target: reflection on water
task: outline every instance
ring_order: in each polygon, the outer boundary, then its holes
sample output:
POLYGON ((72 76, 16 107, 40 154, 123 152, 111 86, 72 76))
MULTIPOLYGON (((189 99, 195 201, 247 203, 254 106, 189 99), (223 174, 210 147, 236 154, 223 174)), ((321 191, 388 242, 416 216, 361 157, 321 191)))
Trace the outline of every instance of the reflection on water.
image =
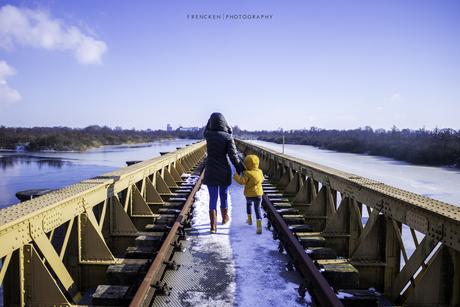
POLYGON ((66 165, 72 164, 72 161, 65 160, 58 158, 49 157, 31 156, 23 154, 14 154, 10 155, 5 155, 0 157, 0 168, 6 172, 9 168, 13 169, 23 164, 28 165, 35 163, 40 168, 43 166, 60 168, 66 165))

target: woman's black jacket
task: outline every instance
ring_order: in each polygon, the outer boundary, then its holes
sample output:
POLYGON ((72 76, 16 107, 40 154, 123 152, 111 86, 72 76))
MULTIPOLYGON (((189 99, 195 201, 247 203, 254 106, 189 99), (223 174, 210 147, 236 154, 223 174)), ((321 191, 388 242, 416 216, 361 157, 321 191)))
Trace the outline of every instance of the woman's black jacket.
POLYGON ((204 136, 207 142, 207 157, 203 184, 214 186, 229 186, 232 182, 232 173, 228 158, 235 167, 237 172, 240 173, 246 169, 243 164, 238 158, 235 144, 231 132, 232 132, 225 119, 220 113, 213 113, 208 123, 204 132, 204 136))

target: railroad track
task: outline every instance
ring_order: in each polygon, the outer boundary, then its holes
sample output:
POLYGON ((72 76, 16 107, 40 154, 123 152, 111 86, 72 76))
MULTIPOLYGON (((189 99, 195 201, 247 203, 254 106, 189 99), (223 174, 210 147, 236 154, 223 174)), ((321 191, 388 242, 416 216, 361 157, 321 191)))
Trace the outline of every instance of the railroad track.
POLYGON ((364 306, 368 307, 377 306, 393 306, 379 293, 373 290, 367 290, 359 289, 358 271, 345 259, 337 257, 337 252, 330 248, 325 247, 325 238, 321 237, 319 233, 314 233, 312 227, 305 223, 305 218, 293 207, 288 199, 283 197, 279 190, 273 187, 268 178, 264 184, 263 206, 268 219, 268 227, 273 229, 273 238, 279 240, 279 252, 286 251, 292 260, 286 265, 289 269, 298 271, 304 282, 298 289, 299 296, 304 296, 308 291, 316 305, 323 306, 364 306))
MULTIPOLYGON (((183 247, 181 241, 186 239, 187 234, 186 230, 191 224, 194 196, 201 184, 204 167, 204 158, 190 173, 183 175, 184 180, 159 209, 153 224, 148 224, 136 240, 136 246, 129 247, 117 263, 109 266, 107 272, 108 285, 101 285, 88 291, 79 304, 97 306, 151 306, 157 296, 169 295, 171 288, 162 280, 166 270, 177 270, 180 265, 172 261, 174 253, 182 251, 183 247)), ((291 270, 296 270, 304 282, 298 289, 299 296, 303 296, 309 292, 316 306, 379 306, 379 299, 384 298, 372 290, 353 289, 356 284, 358 272, 344 259, 337 259, 337 253, 330 249, 324 247, 323 239, 312 233, 312 227, 306 224, 304 218, 270 182, 268 177, 264 184, 263 208, 268 219, 268 228, 272 229, 274 238, 279 240, 279 252, 286 251, 292 260, 286 266, 291 270)), ((382 304, 380 306, 393 306, 382 304)))
POLYGON ((176 270, 178 266, 172 259, 173 253, 181 251, 183 247, 180 241, 186 239, 185 229, 190 227, 192 215, 194 196, 201 184, 204 166, 204 159, 190 172, 182 175, 183 182, 178 183, 178 188, 173 191, 158 210, 158 214, 152 224, 148 224, 136 239, 136 245, 128 247, 124 255, 120 257, 118 263, 108 266, 107 274, 108 285, 101 285, 88 290, 78 305, 107 306, 149 306, 157 295, 167 295, 171 289, 167 284, 161 281, 163 275, 166 270, 176 270))

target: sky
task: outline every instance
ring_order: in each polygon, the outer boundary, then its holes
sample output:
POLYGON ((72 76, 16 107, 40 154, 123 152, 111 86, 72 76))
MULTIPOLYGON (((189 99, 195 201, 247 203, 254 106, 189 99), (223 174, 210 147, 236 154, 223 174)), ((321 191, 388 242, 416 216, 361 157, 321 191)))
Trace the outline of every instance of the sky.
POLYGON ((147 0, 126 1, 100 0, 34 0, 12 1, 0 0, 0 124, 7 127, 62 126, 80 128, 95 125, 141 130, 185 127, 203 127, 212 112, 222 112, 230 125, 248 130, 307 129, 313 127, 328 129, 354 129, 367 126, 389 130, 394 126, 400 129, 460 128, 460 0, 386 0, 380 1, 358 0, 291 0, 285 1, 249 0, 177 0, 169 1, 147 0))

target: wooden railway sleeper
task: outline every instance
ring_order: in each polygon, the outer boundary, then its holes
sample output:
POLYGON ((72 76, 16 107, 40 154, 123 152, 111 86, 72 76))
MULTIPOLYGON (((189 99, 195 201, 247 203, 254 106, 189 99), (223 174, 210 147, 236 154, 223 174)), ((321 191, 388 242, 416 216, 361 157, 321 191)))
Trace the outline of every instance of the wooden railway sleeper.
MULTIPOLYGON (((170 295, 172 288, 167 285, 157 281, 161 280, 164 270, 177 270, 180 266, 174 261, 168 261, 171 257, 171 253, 184 251, 184 246, 178 241, 182 239, 186 240, 186 233, 183 228, 187 226, 187 220, 188 214, 184 211, 183 216, 179 216, 182 210, 177 210, 185 205, 180 202, 174 201, 165 203, 161 210, 161 214, 156 215, 151 224, 146 225, 145 231, 141 237, 136 238, 136 247, 129 247, 125 255, 125 259, 139 259, 139 261, 145 257, 150 258, 149 263, 156 262, 158 257, 163 258, 163 263, 159 264, 157 273, 152 282, 152 295, 170 295), (166 242, 168 237, 173 237, 169 246, 166 250, 163 246, 166 242), (170 232, 174 230, 174 234, 170 232), (172 224, 176 225, 174 228, 172 224)), ((125 305, 132 303, 131 299, 134 299, 135 295, 130 294, 128 301, 120 298, 128 298, 127 293, 140 289, 140 285, 145 282, 141 280, 134 282, 134 275, 130 280, 128 275, 127 279, 131 285, 128 289, 119 291, 114 289, 117 293, 112 301, 105 301, 99 296, 96 301, 102 303, 101 305, 125 305)), ((151 272, 151 264, 147 268, 143 266, 140 270, 143 274, 138 274, 139 277, 145 276, 151 272)), ((98 289, 104 289, 108 287, 117 289, 115 285, 109 286, 99 286, 98 289)), ((116 280, 116 271, 112 276, 111 280, 116 280)), ((120 275, 120 279, 124 278, 120 275)), ((120 282, 125 284, 127 282, 120 282)), ((93 296, 93 303, 95 302, 93 296)))

